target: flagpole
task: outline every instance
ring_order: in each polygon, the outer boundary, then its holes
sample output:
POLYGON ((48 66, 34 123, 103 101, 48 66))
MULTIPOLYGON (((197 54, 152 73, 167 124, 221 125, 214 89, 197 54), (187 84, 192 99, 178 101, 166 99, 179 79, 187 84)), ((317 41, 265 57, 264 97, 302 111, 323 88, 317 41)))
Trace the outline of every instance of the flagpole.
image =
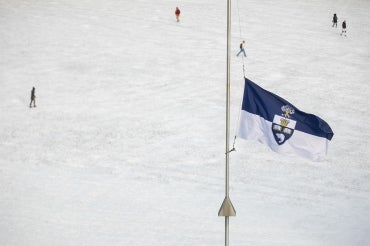
POLYGON ((227 0, 227 66, 226 71, 227 69, 226 94, 226 141, 225 160, 226 164, 225 177, 225 197, 218 214, 218 216, 225 216, 225 246, 229 246, 229 216, 235 216, 236 214, 235 210, 233 206, 229 197, 229 155, 230 151, 229 148, 230 126, 230 47, 231 13, 231 0, 227 0))

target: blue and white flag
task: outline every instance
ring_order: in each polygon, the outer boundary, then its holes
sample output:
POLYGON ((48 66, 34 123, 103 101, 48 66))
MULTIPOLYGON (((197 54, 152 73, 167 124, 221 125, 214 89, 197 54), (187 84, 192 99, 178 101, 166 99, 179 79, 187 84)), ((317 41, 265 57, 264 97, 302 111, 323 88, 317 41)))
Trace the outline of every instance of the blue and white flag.
POLYGON ((245 78, 245 86, 240 121, 239 132, 238 136, 245 139, 257 140, 262 143, 266 144, 274 151, 285 154, 294 153, 318 162, 323 159, 327 152, 328 142, 335 135, 329 125, 323 120, 317 116, 303 112, 284 99, 260 87, 253 82, 245 78))

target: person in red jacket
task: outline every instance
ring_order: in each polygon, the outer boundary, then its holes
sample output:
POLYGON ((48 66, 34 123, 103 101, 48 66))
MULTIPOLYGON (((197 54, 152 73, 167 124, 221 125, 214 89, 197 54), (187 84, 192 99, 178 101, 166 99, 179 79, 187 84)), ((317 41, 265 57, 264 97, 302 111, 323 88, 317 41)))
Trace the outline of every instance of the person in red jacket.
POLYGON ((175 14, 177 22, 179 22, 180 10, 178 7, 176 7, 175 14))

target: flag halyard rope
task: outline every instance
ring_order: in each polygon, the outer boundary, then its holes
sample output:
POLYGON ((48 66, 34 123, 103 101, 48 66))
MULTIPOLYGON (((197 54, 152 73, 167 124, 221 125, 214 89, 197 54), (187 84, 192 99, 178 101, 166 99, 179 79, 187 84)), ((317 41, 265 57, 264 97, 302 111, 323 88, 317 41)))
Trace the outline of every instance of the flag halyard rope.
MULTIPOLYGON (((237 0, 237 7, 238 19, 239 37, 240 40, 243 40, 243 36, 242 32, 241 21, 240 13, 239 0, 237 0)), ((237 133, 239 126, 240 125, 238 125, 240 121, 241 111, 239 111, 238 118, 238 119, 236 122, 235 132, 233 142, 233 146, 231 150, 228 152, 236 151, 235 147, 236 141, 237 133)), ((244 78, 246 78, 246 69, 244 56, 242 56, 242 67, 244 78)), ((241 109, 242 102, 242 98, 240 101, 240 105, 239 110, 241 109)))

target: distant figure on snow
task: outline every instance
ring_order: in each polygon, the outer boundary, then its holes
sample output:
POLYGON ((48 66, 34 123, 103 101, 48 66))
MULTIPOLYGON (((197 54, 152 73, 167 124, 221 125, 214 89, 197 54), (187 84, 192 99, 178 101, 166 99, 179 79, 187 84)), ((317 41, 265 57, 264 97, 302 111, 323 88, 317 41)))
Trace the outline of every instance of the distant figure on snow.
POLYGON ((179 22, 180 10, 178 7, 176 7, 175 14, 177 22, 179 22))
POLYGON ((35 100, 36 97, 35 92, 35 87, 32 87, 31 94, 31 101, 29 107, 31 108, 32 107, 32 103, 33 103, 33 107, 36 107, 35 100))
POLYGON ((346 35, 346 21, 344 20, 342 24, 342 31, 341 35, 343 35, 343 33, 345 37, 346 35))
POLYGON ((338 18, 336 14, 337 13, 334 13, 333 20, 332 19, 333 24, 332 27, 336 26, 335 27, 337 28, 337 22, 338 18))
POLYGON ((246 53, 244 49, 245 41, 243 40, 241 44, 240 42, 240 50, 238 54, 235 56, 239 56, 239 54, 243 53, 244 55, 244 57, 246 57, 246 53))

